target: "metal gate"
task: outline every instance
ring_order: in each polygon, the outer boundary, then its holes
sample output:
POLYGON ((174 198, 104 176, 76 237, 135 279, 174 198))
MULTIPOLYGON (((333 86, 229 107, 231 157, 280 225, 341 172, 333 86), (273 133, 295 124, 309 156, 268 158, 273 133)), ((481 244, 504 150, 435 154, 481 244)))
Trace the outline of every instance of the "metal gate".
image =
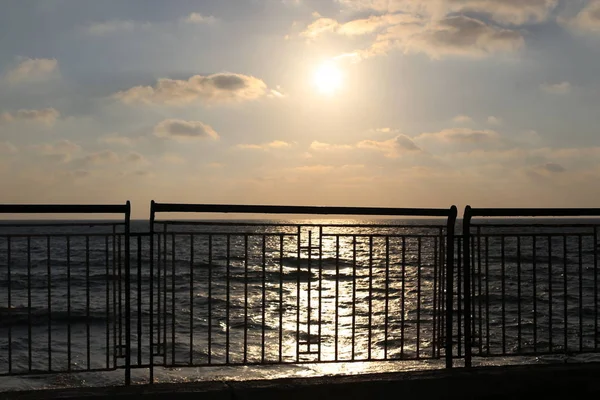
POLYGON ((0 332, 2 356, 6 361, 0 368, 0 375, 25 375, 55 373, 69 373, 113 370, 121 366, 126 368, 126 382, 129 382, 129 308, 129 288, 128 284, 130 205, 128 201, 125 205, 75 205, 47 206, 25 205, 0 205, 0 213, 7 215, 36 214, 40 215, 77 214, 80 219, 99 214, 121 215, 121 220, 112 222, 39 221, 35 222, 5 221, 0 225, 0 278, 2 282, 0 332))
POLYGON ((436 210, 420 209, 193 205, 181 204, 159 204, 153 202, 151 208, 149 281, 149 344, 151 381, 154 366, 176 367, 402 360, 446 359, 451 366, 452 342, 445 338, 452 334, 452 312, 447 310, 446 292, 453 287, 453 243, 456 208, 436 210), (326 216, 429 217, 436 220, 419 220, 409 225, 393 221, 355 224, 336 221, 234 221, 223 220, 203 221, 156 219, 156 213, 212 213, 310 215, 326 216))

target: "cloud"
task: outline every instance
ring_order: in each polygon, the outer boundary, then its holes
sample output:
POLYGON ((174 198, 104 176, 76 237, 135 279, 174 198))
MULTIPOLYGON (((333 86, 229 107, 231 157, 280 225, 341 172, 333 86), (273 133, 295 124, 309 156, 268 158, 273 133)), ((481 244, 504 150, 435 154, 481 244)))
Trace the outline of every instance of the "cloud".
POLYGON ((162 161, 171 164, 184 164, 186 160, 182 157, 181 156, 174 153, 165 153, 161 158, 162 161))
POLYGON ((357 143, 356 147, 360 149, 369 149, 383 152, 386 157, 394 158, 404 153, 411 152, 418 152, 422 150, 416 145, 412 139, 405 135, 399 135, 394 138, 384 141, 368 140, 364 140, 357 143))
POLYGON ((292 147, 292 144, 284 141, 276 140, 271 142, 262 144, 239 144, 237 147, 241 149, 257 150, 261 150, 265 151, 275 149, 284 149, 292 147))
POLYGON ((133 138, 120 135, 116 133, 112 133, 99 138, 98 141, 102 143, 113 145, 129 146, 130 147, 134 145, 139 138, 133 138))
POLYGON ((0 115, 0 122, 10 122, 27 121, 44 124, 50 126, 54 124, 56 120, 60 117, 60 112, 53 108, 46 108, 37 110, 21 109, 16 111, 10 112, 5 112, 0 115))
POLYGON ((593 32, 597 33, 600 32, 600 0, 590 0, 586 6, 580 10, 576 16, 570 19, 559 19, 559 21, 580 31, 587 32, 593 32))
POLYGON ((399 12, 417 14, 435 18, 442 17, 451 13, 470 13, 483 14, 499 22, 514 24, 522 24, 528 22, 542 22, 548 19, 551 12, 557 5, 557 0, 336 0, 346 7, 363 10, 370 10, 382 13, 395 13, 399 12))
POLYGON ((416 137, 416 140, 431 139, 438 141, 450 143, 470 143, 475 144, 480 143, 495 142, 499 141, 499 135, 497 132, 490 130, 477 130, 465 128, 452 128, 433 133, 423 133, 416 137))
POLYGON ((343 144, 331 144, 317 141, 313 141, 310 146, 310 149, 316 151, 328 151, 345 150, 349 150, 355 148, 351 145, 343 144))
POLYGON ((1 142, 0 143, 0 154, 6 155, 13 154, 17 153, 18 151, 17 147, 7 141, 3 141, 1 142))
POLYGON ((473 120, 470 116, 464 115, 458 115, 452 119, 456 123, 472 123, 473 121, 473 120))
POLYGON ((496 27, 480 20, 462 15, 447 17, 423 26, 419 27, 412 24, 408 26, 398 25, 391 27, 383 34, 379 35, 371 50, 377 52, 396 47, 401 49, 406 53, 424 53, 435 59, 450 55, 459 56, 482 57, 497 53, 508 53, 517 51, 524 46, 524 39, 518 31, 496 27))
POLYGON ((213 16, 206 16, 196 12, 193 12, 183 19, 184 22, 190 24, 211 24, 216 22, 218 20, 213 16))
POLYGON ((551 162, 545 164, 541 167, 546 171, 547 171, 551 173, 561 173, 567 171, 564 167, 559 164, 551 162))
POLYGON ((547 20, 551 12, 557 6, 557 0, 445 0, 450 11, 455 12, 469 12, 480 13, 488 15, 495 20, 502 23, 507 23, 519 25, 529 22, 539 23, 547 20))
POLYGON ((502 124, 502 120, 500 118, 493 116, 489 116, 487 119, 487 123, 491 125, 500 125, 502 124))
POLYGON ((124 161, 130 163, 147 163, 147 161, 145 157, 139 153, 137 152, 130 152, 125 156, 124 161))
POLYGON ((34 146, 41 154, 52 160, 60 162, 69 162, 71 159, 73 154, 78 152, 82 149, 80 146, 68 140, 64 139, 52 144, 45 144, 34 146))
POLYGON ((372 39, 371 45, 367 49, 357 52, 358 57, 366 58, 377 55, 385 54, 394 49, 399 49, 406 53, 424 53, 435 59, 450 55, 457 56, 483 57, 498 53, 512 53, 524 47, 524 39, 519 31, 496 26, 478 19, 462 15, 452 15, 437 19, 426 18, 420 15, 400 14, 388 14, 351 21, 341 25, 337 21, 327 18, 320 18, 309 25, 302 35, 314 39, 326 32, 334 32, 347 35, 365 35, 376 34, 372 39))
POLYGON ((45 81, 57 77, 58 73, 58 61, 55 59, 47 59, 43 58, 37 59, 26 58, 15 67, 5 74, 5 78, 10 84, 27 83, 45 81))
POLYGON ((541 84, 540 87, 544 92, 551 94, 567 94, 571 92, 572 87, 570 83, 566 81, 563 82, 551 84, 547 83, 541 84))
POLYGON ((294 171, 306 173, 323 173, 332 171, 335 167, 331 165, 309 165, 307 166, 301 166, 293 168, 294 171))
POLYGON ((315 39, 325 33, 329 33, 337 31, 340 25, 336 20, 329 18, 319 18, 310 24, 300 35, 309 39, 315 39))
POLYGON ((81 160, 83 164, 89 165, 93 165, 110 164, 119 162, 119 156, 114 151, 108 150, 100 151, 88 154, 81 160))
POLYGON ((220 137, 215 130, 210 126, 199 121, 188 121, 176 119, 167 119, 157 124, 154 129, 154 133, 157 137, 174 139, 182 141, 200 139, 209 139, 216 140, 220 137))
POLYGON ((141 22, 130 20, 110 20, 103 22, 93 23, 87 26, 86 31, 90 34, 96 36, 102 36, 126 32, 131 32, 136 29, 143 28, 147 28, 151 26, 151 24, 147 22, 141 22))
POLYGON ((198 75, 192 76, 187 80, 159 79, 155 86, 137 86, 124 91, 117 92, 114 97, 127 104, 139 103, 146 104, 156 104, 179 105, 188 104, 199 100, 207 104, 216 104, 237 102, 254 100, 266 94, 267 88, 266 84, 261 80, 252 76, 230 73, 219 73, 206 76, 198 75))

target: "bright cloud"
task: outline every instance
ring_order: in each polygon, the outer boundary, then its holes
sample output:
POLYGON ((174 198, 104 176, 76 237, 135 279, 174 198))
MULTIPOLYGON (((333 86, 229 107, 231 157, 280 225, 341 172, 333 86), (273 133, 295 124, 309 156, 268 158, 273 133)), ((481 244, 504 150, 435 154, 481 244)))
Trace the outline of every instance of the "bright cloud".
POLYGON ((239 144, 237 147, 241 149, 258 150, 265 150, 263 151, 274 149, 286 149, 292 147, 292 143, 285 142, 285 141, 276 140, 271 142, 262 144, 239 144))
POLYGON ((590 0, 586 6, 580 10, 580 11, 574 18, 566 20, 561 19, 561 21, 583 32, 600 32, 600 0, 590 0))
POLYGON ((55 59, 44 59, 46 58, 35 59, 27 58, 22 61, 16 66, 5 74, 5 78, 8 82, 13 84, 22 83, 29 83, 43 81, 54 78, 58 75, 58 61, 55 59))
POLYGON ((383 141, 369 140, 364 140, 357 143, 356 147, 360 149, 368 149, 382 152, 387 157, 394 158, 408 152, 419 152, 420 148, 416 145, 412 139, 405 135, 399 135, 391 139, 383 141))
POLYGON ((53 108, 47 108, 43 109, 34 110, 26 109, 21 109, 16 111, 10 112, 5 112, 0 115, 0 122, 30 121, 44 124, 49 125, 53 125, 60 116, 60 112, 53 108))
POLYGON ((159 79, 155 86, 137 86, 124 91, 117 92, 114 97, 127 104, 137 103, 150 104, 183 105, 198 101, 208 104, 219 104, 254 100, 266 94, 267 88, 266 84, 261 80, 252 76, 230 73, 219 73, 206 76, 198 75, 192 76, 187 80, 159 79))
POLYGON ((186 17, 184 18, 184 22, 190 24, 210 24, 216 22, 216 18, 213 16, 207 16, 200 14, 202 13, 193 12, 186 17))

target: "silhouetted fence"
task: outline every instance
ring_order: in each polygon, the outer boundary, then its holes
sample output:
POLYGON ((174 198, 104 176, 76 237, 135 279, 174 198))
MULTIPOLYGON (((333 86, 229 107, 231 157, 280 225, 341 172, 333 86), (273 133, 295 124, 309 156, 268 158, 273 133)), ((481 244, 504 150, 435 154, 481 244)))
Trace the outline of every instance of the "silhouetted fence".
POLYGON ((598 351, 598 222, 591 220, 523 220, 505 218, 600 216, 600 209, 465 209, 461 235, 455 235, 456 209, 422 209, 161 204, 152 202, 150 222, 130 222, 130 204, 111 206, 0 206, 1 214, 65 213, 122 215, 119 221, 57 222, 8 221, 0 225, 0 356, 8 362, 0 366, 0 375, 28 375, 63 372, 125 370, 125 383, 130 384, 132 368, 148 369, 152 383, 155 367, 194 367, 384 361, 441 360, 448 367, 459 365, 471 366, 474 359, 521 356, 571 355, 598 351), (156 218, 168 213, 195 215, 213 214, 360 217, 361 222, 298 220, 291 222, 256 220, 189 220, 156 218), (366 217, 387 218, 383 221, 368 221, 366 217), (484 220, 479 217, 504 217, 484 220))

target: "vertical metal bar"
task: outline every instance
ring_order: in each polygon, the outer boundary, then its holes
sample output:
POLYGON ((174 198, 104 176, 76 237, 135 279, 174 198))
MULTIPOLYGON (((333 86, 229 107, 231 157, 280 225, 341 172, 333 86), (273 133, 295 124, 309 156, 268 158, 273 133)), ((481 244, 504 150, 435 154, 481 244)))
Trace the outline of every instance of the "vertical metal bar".
POLYGON ((121 236, 117 234, 117 255, 118 277, 119 275, 118 284, 118 304, 119 318, 118 316, 119 323, 118 330, 119 328, 118 335, 119 347, 118 349, 119 357, 123 357, 123 294, 122 285, 123 277, 121 257, 121 236))
POLYGON ((161 328, 162 324, 161 305, 161 273, 162 251, 166 252, 166 249, 163 250, 161 241, 162 233, 158 231, 157 236, 157 254, 156 271, 157 269, 156 284, 157 285, 156 292, 157 313, 156 330, 156 346, 157 348, 156 355, 160 357, 161 341, 161 328))
POLYGON ((552 316, 553 312, 552 301, 553 296, 552 295, 552 238, 549 234, 547 238, 548 240, 548 317, 549 315, 548 322, 549 333, 548 350, 550 352, 552 352, 553 344, 553 327, 552 316))
POLYGON ((598 350, 598 340, 600 332, 599 330, 598 315, 598 255, 600 251, 599 247, 598 238, 598 227, 594 225, 594 230, 593 243, 592 247, 594 252, 594 312, 594 330, 595 334, 594 347, 595 350, 598 350))
POLYGON ((230 306, 231 308, 230 299, 230 251, 231 235, 227 233, 226 240, 226 364, 230 364, 230 306))
POLYGON ((489 286, 490 275, 489 268, 489 237, 485 236, 485 262, 486 284, 485 282, 486 287, 485 291, 486 295, 485 294, 486 300, 485 298, 486 308, 486 353, 489 355, 491 351, 490 346, 490 314, 489 303, 490 305, 489 297, 490 293, 489 286))
MULTIPOLYGON (((389 236, 385 236, 385 240, 385 294, 384 317, 384 359, 387 359, 388 355, 388 339, 389 317, 389 258, 390 254, 389 243, 389 236)), ((336 297, 337 299, 337 292, 336 297)))
POLYGON ((404 358, 405 331, 405 307, 406 291, 405 284, 406 262, 406 237, 402 235, 402 244, 401 279, 401 294, 402 298, 401 303, 401 339, 401 358, 404 358))
POLYGON ((463 352, 463 320, 462 322, 463 314, 463 308, 462 304, 463 298, 462 290, 463 282, 462 275, 463 265, 462 261, 463 237, 458 237, 458 244, 456 247, 456 257, 457 283, 456 287, 457 293, 457 298, 456 302, 457 310, 457 350, 458 356, 462 356, 463 352))
POLYGON ((567 307, 568 303, 567 278, 567 238, 565 234, 563 237, 563 255, 564 259, 563 270, 563 279, 564 301, 563 317, 564 319, 564 349, 565 355, 568 351, 568 311, 567 307))
POLYGON ((124 234, 125 246, 124 250, 125 254, 124 258, 125 268, 125 336, 126 334, 125 343, 125 385, 131 385, 131 304, 131 271, 130 256, 131 252, 130 245, 130 212, 131 208, 129 200, 126 204, 124 234))
POLYGON ((521 299, 522 299, 521 286, 521 236, 516 236, 517 242, 517 300, 518 298, 517 307, 517 331, 518 329, 517 338, 517 346, 518 352, 521 352, 522 344, 522 322, 521 299))
MULTIPOLYGON (((46 239, 47 253, 47 295, 48 323, 48 371, 52 371, 52 365, 51 336, 52 338, 51 329, 52 329, 51 318, 52 311, 51 304, 52 304, 51 297, 52 290, 51 289, 52 282, 51 275, 51 240, 49 235, 46 239)), ((10 277, 9 279, 9 285, 10 283, 10 277)), ((108 345, 107 350, 108 352, 108 345)), ((10 271, 10 265, 9 268, 10 271)))
POLYGON ((91 369, 91 356, 90 333, 90 276, 90 258, 89 254, 90 250, 89 241, 89 235, 86 235, 86 346, 87 370, 91 369))
MULTIPOLYGON (((189 364, 192 365, 194 364, 193 358, 194 350, 194 286, 194 235, 193 232, 190 236, 190 285, 189 290, 190 310, 190 314, 189 327, 190 335, 189 339, 190 343, 189 364)), ((229 297, 228 299, 227 310, 229 310, 229 297)), ((228 296, 229 294, 229 283, 227 286, 228 296)), ((229 331, 229 321, 227 321, 227 328, 229 331)), ((227 256, 229 257, 229 247, 228 252, 227 256)), ((229 261, 228 263, 228 269, 229 267, 229 261)), ((229 355, 227 353, 227 358, 229 355)), ((226 336, 229 338, 229 335, 226 336)), ((229 279, 229 273, 228 276, 229 279)))
POLYGON ((446 311, 446 368, 453 368, 453 323, 454 301, 453 297, 454 289, 454 273, 455 267, 454 263, 455 233, 455 223, 457 215, 457 208, 452 205, 447 222, 447 226, 446 263, 446 311))
POLYGON ((436 349, 438 345, 437 340, 437 322, 439 310, 438 309, 438 300, 441 305, 441 299, 438 299, 438 236, 433 237, 434 243, 433 266, 433 304, 432 327, 432 339, 431 343, 432 351, 431 357, 435 359, 436 353, 436 349))
POLYGON ((28 314, 28 369, 30 373, 32 370, 32 316, 31 312, 32 308, 31 283, 31 237, 27 235, 27 292, 28 314))
POLYGON ((337 361, 339 358, 339 291, 340 269, 339 261, 340 255, 340 239, 339 235, 336 235, 336 246, 335 244, 336 251, 335 266, 336 270, 335 289, 335 308, 334 337, 334 342, 335 360, 337 361))
POLYGON ((283 312, 284 314, 283 305, 283 265, 284 237, 282 233, 279 236, 280 241, 279 246, 279 335, 278 346, 279 344, 278 353, 278 361, 281 363, 283 359, 283 312))
POLYGON ((117 350, 118 346, 117 335, 117 327, 121 322, 119 319, 119 315, 117 311, 117 274, 116 239, 116 226, 112 225, 112 275, 111 277, 113 285, 112 284, 113 310, 113 368, 117 368, 117 350))
POLYGON ((262 274, 261 279, 262 286, 261 307, 261 314, 262 318, 261 329, 261 362, 264 363, 265 361, 265 337, 266 331, 265 327, 266 321, 266 236, 264 233, 262 236, 262 249, 261 270, 262 274))
POLYGON ((355 341, 356 331, 355 333, 356 327, 356 267, 357 269, 356 262, 357 258, 356 251, 356 236, 354 235, 352 236, 353 244, 353 259, 352 264, 353 268, 352 283, 352 322, 351 341, 352 347, 351 358, 354 362, 355 356, 355 341))
POLYGON ((105 298, 106 325, 105 327, 106 341, 106 369, 110 368, 110 322, 111 318, 110 311, 110 283, 111 279, 110 275, 109 246, 109 236, 105 236, 105 273, 106 277, 105 298))
POLYGON ((532 265, 533 301, 533 341, 534 353, 537 352, 537 289, 537 239, 536 235, 532 235, 532 265))
POLYGON ((501 315, 502 325, 502 355, 506 354, 506 276, 505 253, 505 237, 501 235, 501 285, 502 307, 501 315))
POLYGON ((319 274, 318 278, 319 282, 318 297, 318 341, 317 345, 318 349, 318 361, 321 361, 321 338, 323 321, 322 318, 322 274, 323 266, 322 262, 323 250, 323 227, 319 225, 319 274))
POLYGON ((208 363, 211 364, 212 362, 212 307, 213 309, 212 300, 212 285, 213 273, 212 264, 213 242, 213 237, 210 233, 207 240, 209 240, 208 247, 208 264, 209 262, 208 271, 208 363))
MULTIPOLYGON (((175 301, 175 287, 176 265, 175 251, 176 237, 175 233, 173 233, 171 239, 171 304, 171 357, 172 365, 175 365, 176 354, 175 345, 175 322, 176 318, 175 301)), ((209 325, 209 331, 210 329, 210 323, 209 325)), ((166 276, 166 270, 165 273, 166 276)))
POLYGON ((312 234, 312 230, 308 230, 308 238, 307 255, 308 253, 307 262, 308 275, 307 292, 307 348, 308 352, 311 352, 312 343, 311 334, 312 300, 311 286, 312 282, 312 234))
POLYGON ((68 365, 67 367, 68 371, 71 371, 71 267, 70 258, 71 254, 70 243, 70 236, 66 236, 67 254, 67 317, 68 321, 67 328, 67 353, 68 365))
POLYGON ((463 270, 464 276, 464 321, 465 353, 465 367, 471 367, 472 361, 472 349, 471 314, 471 283, 470 248, 471 236, 470 227, 472 215, 471 208, 470 206, 466 206, 463 218, 463 260, 464 266, 463 270))
POLYGON ((163 277, 162 291, 163 297, 163 312, 164 314, 162 319, 163 323, 162 330, 163 328, 163 364, 166 365, 167 363, 167 298, 167 256, 168 252, 167 239, 167 223, 164 223, 163 226, 163 277))
POLYGON ((480 355, 483 354, 483 315, 482 311, 483 307, 482 296, 482 271, 481 248, 481 228, 479 225, 477 228, 477 260, 478 282, 478 301, 477 299, 478 307, 478 331, 479 353, 480 355))
POLYGON ((248 344, 248 235, 244 233, 244 318, 243 353, 243 362, 247 364, 248 344))
MULTIPOLYGON (((11 244, 11 237, 7 235, 6 240, 7 238, 7 292, 8 308, 7 312, 8 326, 8 369, 9 373, 12 373, 12 281, 11 272, 12 268, 11 251, 12 253, 11 244)), ((50 350, 50 344, 49 347, 50 350)))
POLYGON ((369 291, 368 314, 368 345, 367 352, 368 360, 371 360, 372 342, 372 314, 373 310, 372 308, 373 288, 372 284, 373 278, 373 236, 369 236, 369 291))
POLYGON ((138 356, 138 366, 142 366, 142 327, 143 323, 142 318, 142 236, 138 234, 137 239, 137 338, 138 346, 137 344, 138 356))
POLYGON ((419 358, 421 357, 420 352, 420 344, 421 338, 420 333, 421 305, 421 278, 422 270, 421 266, 422 260, 422 238, 419 236, 417 239, 418 256, 417 257, 417 307, 416 338, 416 357, 419 358))
MULTIPOLYGON (((296 291, 296 313, 297 311, 296 320, 296 362, 300 362, 300 300, 301 280, 300 282, 301 266, 301 226, 297 226, 297 258, 296 291)), ((310 283, 310 277, 309 280, 310 283)))
POLYGON ((149 293, 149 341, 150 349, 149 360, 149 383, 154 384, 154 241, 155 207, 155 203, 152 199, 151 204, 149 227, 150 238, 149 239, 149 293))
POLYGON ((471 252, 470 256, 471 256, 470 262, 471 286, 471 327, 472 343, 475 341, 473 337, 477 334, 476 327, 476 320, 478 319, 476 313, 476 304, 475 297, 477 292, 476 287, 477 278, 475 275, 476 269, 475 254, 476 256, 475 244, 475 240, 473 237, 470 243, 471 252))
POLYGON ((579 294, 578 300, 579 302, 579 351, 583 351, 583 273, 582 240, 582 236, 580 233, 578 236, 578 251, 579 259, 578 257, 579 264, 578 262, 579 294))

